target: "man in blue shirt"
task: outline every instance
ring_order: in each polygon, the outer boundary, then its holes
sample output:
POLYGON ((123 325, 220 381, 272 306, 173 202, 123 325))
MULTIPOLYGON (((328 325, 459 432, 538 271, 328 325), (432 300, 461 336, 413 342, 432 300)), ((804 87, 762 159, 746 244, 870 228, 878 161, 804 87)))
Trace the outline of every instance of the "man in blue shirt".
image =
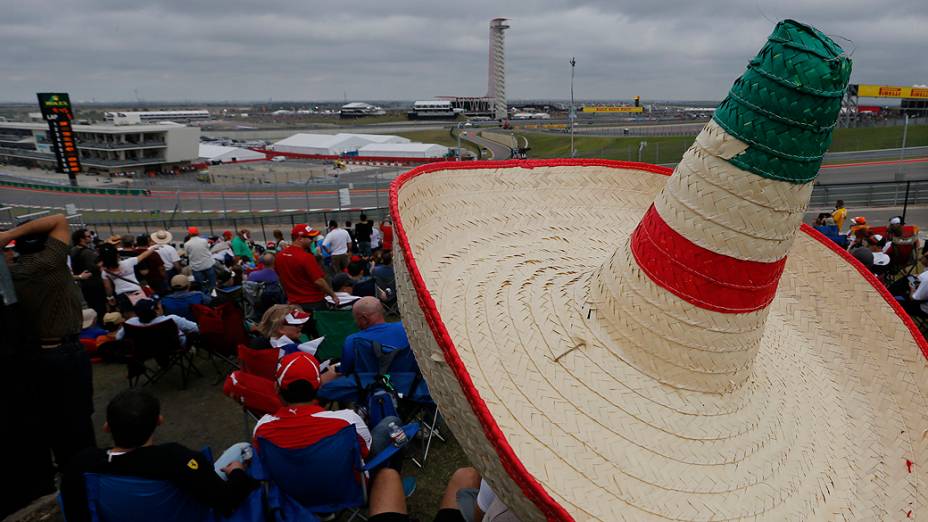
POLYGON ((166 315, 176 315, 192 321, 195 320, 193 316, 191 308, 193 304, 209 305, 210 301, 209 296, 199 291, 191 291, 189 277, 182 275, 176 275, 172 277, 170 282, 173 292, 162 299, 161 304, 166 315))
POLYGON ((278 276, 274 268, 275 254, 268 252, 261 256, 260 260, 263 267, 248 274, 247 281, 262 283, 270 283, 279 281, 278 276))
POLYGON ((355 303, 352 312, 356 323, 361 331, 348 336, 345 340, 338 372, 342 374, 350 374, 355 372, 358 365, 357 356, 363 357, 365 360, 373 362, 377 359, 377 355, 373 353, 361 352, 361 350, 373 350, 373 343, 377 341, 381 346, 382 352, 389 353, 395 351, 399 352, 393 358, 388 368, 388 372, 415 372, 419 370, 411 350, 406 333, 401 322, 386 322, 382 305, 377 298, 368 296, 362 298, 355 303))

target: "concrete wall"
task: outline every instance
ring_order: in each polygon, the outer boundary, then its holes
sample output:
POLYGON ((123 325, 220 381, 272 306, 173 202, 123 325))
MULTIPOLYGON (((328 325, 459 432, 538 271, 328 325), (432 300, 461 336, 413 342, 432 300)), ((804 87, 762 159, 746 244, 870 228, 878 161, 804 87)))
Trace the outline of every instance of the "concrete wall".
POLYGON ((165 126, 167 148, 165 154, 165 162, 170 163, 186 161, 196 161, 199 155, 200 129, 197 127, 173 127, 165 126))

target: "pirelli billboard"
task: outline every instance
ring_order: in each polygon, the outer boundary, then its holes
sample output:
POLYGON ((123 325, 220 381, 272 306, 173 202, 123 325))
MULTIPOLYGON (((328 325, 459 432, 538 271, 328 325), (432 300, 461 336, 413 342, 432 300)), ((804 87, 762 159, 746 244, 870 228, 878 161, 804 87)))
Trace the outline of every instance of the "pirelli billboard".
POLYGON ((922 87, 891 86, 875 85, 866 85, 862 84, 857 86, 857 96, 862 97, 887 98, 920 99, 928 99, 928 88, 922 87))
POLYGON ((643 107, 639 106, 585 106, 581 109, 583 113, 643 113, 643 107))

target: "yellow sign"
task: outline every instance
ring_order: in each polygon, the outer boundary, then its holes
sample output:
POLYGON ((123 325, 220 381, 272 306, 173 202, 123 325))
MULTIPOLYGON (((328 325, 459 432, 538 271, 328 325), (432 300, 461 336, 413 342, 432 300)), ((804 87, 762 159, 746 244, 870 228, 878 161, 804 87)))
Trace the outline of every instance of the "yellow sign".
POLYGON ((858 90, 858 96, 863 97, 894 98, 905 98, 928 99, 928 88, 920 87, 890 86, 870 85, 859 85, 858 90))
POLYGON ((581 109, 583 113, 639 113, 643 112, 643 107, 637 106, 585 106, 581 109))

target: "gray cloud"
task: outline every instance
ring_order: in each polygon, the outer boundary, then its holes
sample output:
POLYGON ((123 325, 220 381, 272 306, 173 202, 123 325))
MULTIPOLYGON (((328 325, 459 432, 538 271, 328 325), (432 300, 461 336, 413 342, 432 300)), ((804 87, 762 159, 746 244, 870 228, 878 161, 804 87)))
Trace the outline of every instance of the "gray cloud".
POLYGON ((512 98, 566 98, 569 92, 569 57, 577 56, 576 92, 580 98, 720 99, 762 43, 776 20, 789 17, 815 25, 828 34, 853 41, 839 40, 855 58, 853 82, 907 84, 928 82, 928 3, 902 0, 886 5, 860 0, 783 0, 771 5, 735 0, 691 1, 564 0, 443 2, 359 0, 340 2, 293 0, 169 0, 141 2, 129 0, 0 0, 0 100, 31 101, 40 90, 65 90, 78 100, 132 100, 135 91, 148 100, 300 100, 351 99, 425 99, 437 95, 481 95, 486 91, 487 24, 494 16, 510 17, 512 27, 507 33, 508 92, 512 98))

